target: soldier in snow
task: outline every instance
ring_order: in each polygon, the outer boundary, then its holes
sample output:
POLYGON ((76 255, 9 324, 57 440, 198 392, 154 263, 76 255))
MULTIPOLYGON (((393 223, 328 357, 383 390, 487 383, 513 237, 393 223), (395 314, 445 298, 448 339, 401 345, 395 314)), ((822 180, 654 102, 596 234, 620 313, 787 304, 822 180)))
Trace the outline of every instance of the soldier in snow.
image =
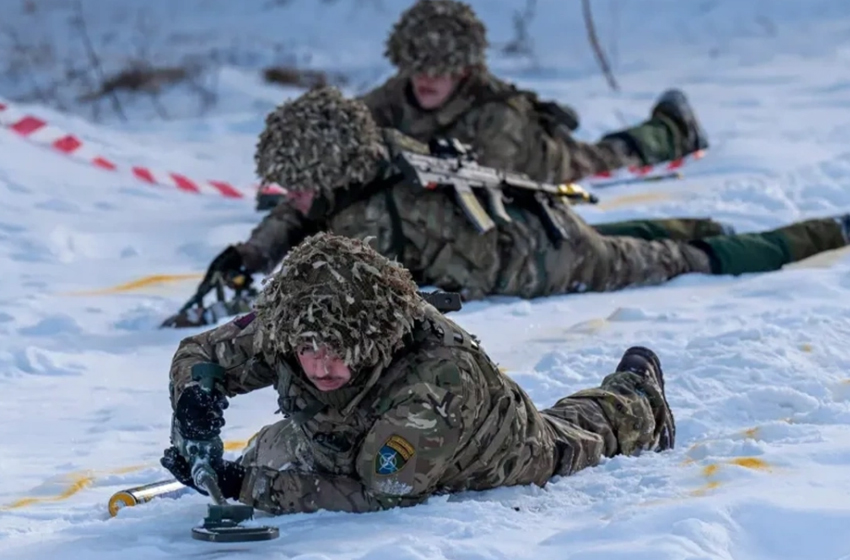
POLYGON ((504 204, 511 221, 481 233, 462 210, 450 189, 427 189, 409 184, 399 173, 393 155, 403 148, 407 153, 428 149, 394 130, 379 128, 362 102, 346 98, 335 88, 321 87, 284 104, 269 115, 256 152, 257 173, 265 182, 287 185, 289 199, 272 210, 243 242, 230 246, 213 261, 207 274, 230 278, 272 271, 290 250, 307 236, 323 231, 354 238, 374 237, 377 251, 404 264, 418 284, 461 293, 467 301, 497 294, 528 298, 576 292, 616 290, 631 286, 659 284, 685 273, 732 275, 779 270, 785 264, 847 244, 848 216, 807 220, 767 232, 716 236, 686 242, 668 239, 649 241, 635 238, 601 235, 577 215, 569 203, 552 195, 543 209, 538 200, 510 193, 504 204), (546 219, 556 222, 562 238, 555 240, 546 219))
MULTIPOLYGON (((480 164, 524 173, 536 180, 553 183, 570 183, 594 174, 632 166, 645 166, 677 159, 708 147, 707 139, 683 93, 674 89, 664 93, 653 108, 649 120, 628 129, 610 133, 594 144, 577 141, 571 133, 578 127, 578 118, 573 110, 553 102, 540 100, 535 93, 519 89, 489 73, 486 62, 487 39, 485 27, 468 4, 454 0, 419 0, 401 15, 387 39, 385 55, 398 71, 395 76, 362 97, 379 126, 396 129, 425 144, 435 137, 451 137, 474 147, 480 164)), ((654 238, 692 239, 729 232, 716 222, 706 219, 672 219, 619 222, 594 226, 602 234, 654 238)))
MULTIPOLYGON (((309 237, 291 251, 258 300, 255 312, 181 342, 172 362, 170 386, 175 425, 185 439, 212 439, 220 435, 229 398, 274 385, 284 419, 261 429, 237 461, 216 460, 213 464, 223 496, 274 514, 317 511, 367 512, 421 503, 431 495, 515 485, 545 485, 552 477, 570 475, 616 454, 635 455, 643 451, 662 451, 675 446, 675 423, 665 395, 663 374, 656 354, 643 347, 628 348, 614 372, 603 379, 600 385, 565 397, 549 409, 538 411, 526 393, 494 364, 474 337, 421 299, 410 272, 360 241, 322 233, 309 237), (222 382, 209 394, 192 381, 192 368, 217 368, 222 382)), ((190 465, 174 446, 166 450, 161 462, 180 482, 193 487, 190 465)))

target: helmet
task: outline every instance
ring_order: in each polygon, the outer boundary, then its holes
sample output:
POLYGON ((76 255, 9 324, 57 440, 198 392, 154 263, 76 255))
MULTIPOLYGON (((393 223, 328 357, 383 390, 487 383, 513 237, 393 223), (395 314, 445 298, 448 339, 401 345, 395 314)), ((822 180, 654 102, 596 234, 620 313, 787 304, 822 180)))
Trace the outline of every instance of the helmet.
POLYGON ((398 263, 387 259, 369 246, 368 242, 327 233, 319 233, 304 240, 287 255, 279 272, 268 281, 256 304, 257 316, 272 347, 281 354, 292 354, 306 348, 316 349, 323 347, 344 361, 354 371, 389 363, 394 353, 403 346, 403 337, 412 331, 415 321, 424 317, 425 304, 409 271, 398 263))
POLYGON ((267 116, 264 129, 260 134, 255 154, 256 172, 264 184, 275 183, 289 190, 323 192, 329 194, 335 189, 357 182, 366 182, 377 175, 383 152, 381 133, 368 108, 358 100, 345 98, 337 88, 329 86, 318 86, 298 97, 279 106, 267 116))
POLYGON ((454 0, 419 0, 402 14, 386 42, 385 56, 401 71, 407 73, 425 73, 433 75, 453 74, 469 67, 483 67, 486 63, 486 50, 488 46, 485 27, 468 4, 454 0))

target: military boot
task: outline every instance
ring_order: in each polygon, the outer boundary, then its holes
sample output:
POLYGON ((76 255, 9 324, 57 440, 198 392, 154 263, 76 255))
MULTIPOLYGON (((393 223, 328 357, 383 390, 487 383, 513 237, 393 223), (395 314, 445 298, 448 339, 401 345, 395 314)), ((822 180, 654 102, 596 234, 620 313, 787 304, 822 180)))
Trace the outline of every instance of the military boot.
POLYGON ((837 225, 838 224, 841 229, 842 236, 845 244, 850 244, 850 214, 844 214, 844 215, 833 217, 833 219, 837 225))
POLYGON ((707 149, 709 145, 706 133, 698 121, 692 108, 684 93, 676 88, 664 92, 659 98, 652 110, 652 118, 660 118, 667 117, 676 124, 681 135, 681 145, 685 155, 707 149))
POLYGON ((679 90, 672 89, 663 93, 654 105, 649 119, 639 125, 605 135, 600 142, 608 143, 640 160, 643 165, 652 165, 672 161, 705 149, 709 146, 706 133, 699 123, 684 93, 679 90))
POLYGON ((615 372, 629 372, 634 373, 653 383, 661 389, 661 402, 654 402, 650 399, 656 422, 657 444, 653 447, 657 452, 673 448, 675 443, 675 434, 676 430, 673 415, 666 398, 664 379, 659 359, 655 352, 645 347, 636 346, 627 349, 617 367, 615 372))

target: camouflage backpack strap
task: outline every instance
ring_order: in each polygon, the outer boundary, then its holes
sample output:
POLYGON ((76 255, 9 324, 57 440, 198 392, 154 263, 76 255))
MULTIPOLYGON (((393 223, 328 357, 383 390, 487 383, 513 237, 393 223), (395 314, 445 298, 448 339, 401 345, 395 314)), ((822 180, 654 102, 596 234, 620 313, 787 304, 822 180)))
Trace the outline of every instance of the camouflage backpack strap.
POLYGON ((559 127, 564 126, 570 132, 576 130, 579 126, 579 118, 575 110, 570 107, 551 100, 541 100, 536 92, 519 88, 515 84, 506 83, 499 87, 482 87, 477 97, 477 104, 481 105, 493 102, 501 102, 509 104, 518 110, 523 110, 519 104, 524 100, 531 104, 532 108, 540 123, 549 135, 557 137, 559 127))
POLYGON ((440 313, 429 310, 426 314, 425 323, 430 331, 432 336, 439 340, 442 345, 448 347, 462 347, 476 352, 480 352, 480 347, 477 338, 466 332, 449 319, 440 313))
MULTIPOLYGON (((559 137, 575 130, 579 127, 579 118, 577 112, 570 107, 551 100, 542 101, 535 92, 518 88, 515 84, 499 82, 486 79, 480 79, 470 87, 475 99, 473 106, 478 108, 490 103, 505 103, 520 112, 524 111, 523 102, 530 103, 539 123, 548 135, 554 137, 559 137)), ((452 130, 458 121, 463 117, 465 113, 458 113, 453 120, 444 123, 433 135, 442 137, 452 130)))
POLYGON ((367 184, 353 184, 335 194, 335 199, 331 206, 320 207, 321 200, 311 208, 311 213, 315 211, 321 214, 336 215, 358 203, 372 198, 376 196, 384 196, 387 209, 390 219, 390 245, 393 254, 386 256, 401 260, 406 243, 402 230, 402 223, 400 213, 392 193, 393 187, 405 178, 388 164, 383 164, 379 177, 367 184))

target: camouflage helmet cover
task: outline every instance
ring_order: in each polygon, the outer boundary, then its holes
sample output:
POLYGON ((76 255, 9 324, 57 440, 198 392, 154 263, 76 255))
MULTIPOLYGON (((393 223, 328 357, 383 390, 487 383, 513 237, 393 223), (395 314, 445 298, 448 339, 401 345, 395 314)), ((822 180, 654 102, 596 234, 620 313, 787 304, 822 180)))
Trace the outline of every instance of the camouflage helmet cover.
POLYGON ((324 347, 345 362, 354 371, 390 363, 393 355, 403 344, 403 337, 411 331, 416 320, 424 316, 425 303, 418 293, 418 288, 407 269, 381 255, 363 241, 322 232, 307 238, 287 254, 280 271, 268 281, 256 304, 257 315, 273 349, 283 354, 290 354, 303 349, 324 347))
POLYGON ((377 174, 382 153, 381 134, 367 107, 358 100, 345 98, 337 88, 329 86, 318 86, 296 98, 280 105, 266 117, 264 130, 260 134, 255 153, 256 173, 264 184, 275 183, 289 190, 332 193, 334 189, 344 187, 351 183, 366 182, 377 174))
POLYGON ((470 67, 483 67, 486 63, 486 49, 488 45, 485 27, 468 4, 454 0, 419 0, 406 10, 394 26, 386 42, 385 56, 401 71, 409 73, 425 73, 433 75, 453 74, 470 67))

